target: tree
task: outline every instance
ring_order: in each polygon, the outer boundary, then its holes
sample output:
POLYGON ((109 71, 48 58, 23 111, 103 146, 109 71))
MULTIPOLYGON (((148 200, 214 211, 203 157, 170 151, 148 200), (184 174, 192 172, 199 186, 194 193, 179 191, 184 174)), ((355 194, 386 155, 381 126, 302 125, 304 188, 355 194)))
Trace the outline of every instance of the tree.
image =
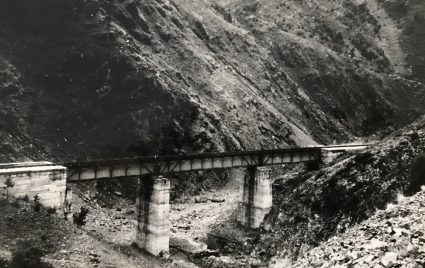
POLYGON ((39 212, 41 208, 40 197, 36 194, 34 197, 34 210, 35 212, 39 212))
POLYGON ((14 186, 15 184, 12 179, 11 176, 8 176, 6 179, 4 185, 5 183, 6 189, 6 198, 8 201, 9 192, 9 188, 15 187, 14 186))
POLYGON ((89 209, 85 207, 81 207, 80 212, 78 213, 75 212, 73 215, 73 222, 79 225, 85 225, 86 221, 85 220, 87 215, 89 211, 89 209))

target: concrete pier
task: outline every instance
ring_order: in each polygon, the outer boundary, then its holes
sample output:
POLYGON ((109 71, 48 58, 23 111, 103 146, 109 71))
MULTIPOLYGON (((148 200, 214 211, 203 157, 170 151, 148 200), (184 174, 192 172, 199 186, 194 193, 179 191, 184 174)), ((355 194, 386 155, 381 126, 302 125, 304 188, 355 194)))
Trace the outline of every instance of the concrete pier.
POLYGON ((5 183, 8 177, 14 183, 14 187, 9 187, 8 191, 10 196, 18 197, 22 197, 26 195, 32 200, 36 194, 40 197, 40 202, 43 206, 50 207, 60 208, 64 207, 66 187, 66 167, 57 165, 47 162, 31 162, 27 163, 0 164, 0 185, 2 192, 6 190, 5 183))
POLYGON ((141 248, 153 255, 157 256, 161 253, 169 253, 169 236, 170 229, 169 214, 170 206, 169 202, 170 198, 170 181, 162 176, 151 176, 151 177, 140 178, 139 205, 138 226, 137 235, 135 243, 141 248))
POLYGON ((270 178, 271 173, 271 169, 264 167, 248 167, 244 180, 243 187, 243 197, 237 212, 237 221, 243 226, 251 228, 258 228, 264 220, 264 218, 269 212, 272 206, 272 182, 270 178))

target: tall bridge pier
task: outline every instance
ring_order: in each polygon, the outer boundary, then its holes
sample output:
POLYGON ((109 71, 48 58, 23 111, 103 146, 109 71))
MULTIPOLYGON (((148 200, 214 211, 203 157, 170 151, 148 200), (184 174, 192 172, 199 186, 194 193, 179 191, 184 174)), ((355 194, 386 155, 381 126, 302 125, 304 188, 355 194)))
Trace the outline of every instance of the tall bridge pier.
POLYGON ((249 228, 257 228, 259 227, 270 210, 272 206, 272 181, 270 177, 271 173, 271 169, 267 167, 247 167, 245 177, 244 175, 243 192, 243 196, 242 201, 239 205, 237 213, 237 221, 242 225, 249 228))
POLYGON ((169 252, 169 239, 170 223, 169 219, 170 203, 170 181, 162 176, 148 176, 144 178, 140 178, 138 217, 138 228, 135 242, 139 247, 144 249, 153 255, 158 255, 162 252, 169 252))

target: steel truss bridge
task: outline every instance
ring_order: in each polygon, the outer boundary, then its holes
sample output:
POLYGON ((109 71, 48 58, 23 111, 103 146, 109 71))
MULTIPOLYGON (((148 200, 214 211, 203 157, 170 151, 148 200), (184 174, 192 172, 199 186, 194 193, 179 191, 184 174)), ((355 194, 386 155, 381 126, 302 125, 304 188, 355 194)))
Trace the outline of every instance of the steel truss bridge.
POLYGON ((323 151, 338 152, 342 152, 352 150, 360 150, 365 148, 369 145, 348 145, 318 146, 264 150, 232 152, 181 155, 161 156, 154 156, 101 160, 95 160, 65 163, 61 164, 67 167, 67 182, 76 182, 105 179, 135 176, 168 174, 170 173, 229 168, 278 165, 292 163, 301 163, 321 161, 323 151))

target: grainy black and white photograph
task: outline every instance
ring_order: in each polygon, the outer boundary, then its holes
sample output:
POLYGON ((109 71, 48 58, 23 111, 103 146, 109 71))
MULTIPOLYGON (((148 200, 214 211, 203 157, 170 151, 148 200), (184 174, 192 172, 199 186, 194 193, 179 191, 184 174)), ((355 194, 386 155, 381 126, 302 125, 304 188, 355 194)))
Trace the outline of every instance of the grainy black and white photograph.
POLYGON ((425 268, 425 0, 0 0, 0 268, 261 268, 425 268))

